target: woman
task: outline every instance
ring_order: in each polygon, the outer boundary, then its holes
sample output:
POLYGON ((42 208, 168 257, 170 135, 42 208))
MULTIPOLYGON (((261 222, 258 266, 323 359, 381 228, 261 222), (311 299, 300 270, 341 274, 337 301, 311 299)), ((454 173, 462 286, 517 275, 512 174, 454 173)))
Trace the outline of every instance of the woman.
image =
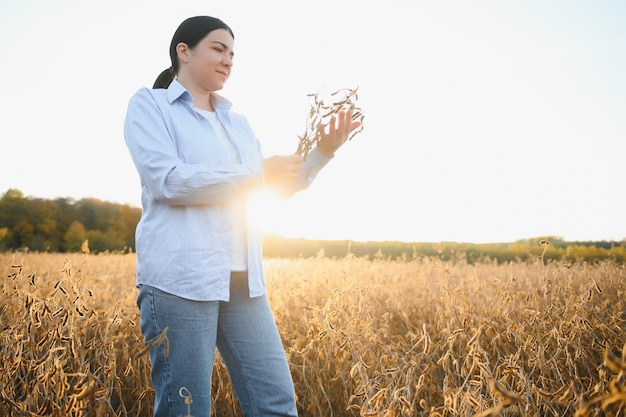
POLYGON ((288 195, 306 188, 360 123, 351 121, 351 112, 342 112, 324 128, 317 146, 304 161, 299 155, 280 155, 263 159, 259 143, 245 118, 231 111, 231 102, 215 93, 222 89, 232 70, 234 38, 232 30, 221 20, 206 16, 196 16, 183 21, 174 34, 169 50, 172 66, 159 75, 153 89, 141 88, 130 100, 124 127, 125 139, 141 180, 143 213, 136 232, 138 304, 140 311, 140 325, 146 341, 156 337, 167 328, 169 352, 162 343, 150 350, 155 397, 154 416, 176 417, 187 413, 187 408, 179 394, 183 386, 192 394, 191 414, 196 417, 209 416, 211 379, 215 348, 219 350, 229 373, 235 393, 246 416, 297 416, 293 384, 282 343, 267 299, 262 266, 262 236, 246 227, 246 196, 264 185, 275 187, 288 195))

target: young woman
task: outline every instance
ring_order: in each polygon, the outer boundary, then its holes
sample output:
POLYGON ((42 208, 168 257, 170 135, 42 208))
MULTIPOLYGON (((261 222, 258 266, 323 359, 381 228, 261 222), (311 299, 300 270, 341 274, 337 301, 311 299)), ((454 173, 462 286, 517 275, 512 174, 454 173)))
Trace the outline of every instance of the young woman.
POLYGON ((142 88, 130 99, 124 126, 125 139, 141 181, 143 213, 136 232, 138 304, 140 311, 140 326, 146 340, 155 338, 168 328, 169 352, 161 344, 151 349, 152 381, 155 392, 154 416, 186 416, 187 408, 179 394, 184 387, 192 394, 191 414, 196 417, 210 416, 211 378, 216 346, 223 358, 239 402, 246 416, 297 416, 292 379, 281 340, 267 299, 262 264, 262 236, 246 226, 246 198, 250 192, 267 185, 281 189, 286 196, 305 189, 359 124, 352 121, 350 112, 343 112, 322 129, 321 139, 305 160, 297 154, 263 157, 259 142, 245 118, 231 111, 231 103, 217 93, 229 78, 233 66, 234 38, 232 30, 221 20, 207 16, 196 16, 183 21, 174 34, 169 50, 172 66, 160 74, 152 89, 142 88))

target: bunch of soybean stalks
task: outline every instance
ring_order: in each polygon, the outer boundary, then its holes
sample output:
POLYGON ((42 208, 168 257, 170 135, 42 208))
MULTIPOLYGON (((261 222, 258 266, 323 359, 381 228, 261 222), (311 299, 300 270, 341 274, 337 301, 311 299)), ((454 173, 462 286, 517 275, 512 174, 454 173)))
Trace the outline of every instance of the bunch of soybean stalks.
POLYGON ((300 414, 304 416, 438 417, 461 416, 564 416, 624 415, 626 404, 626 359, 624 301, 626 284, 623 266, 609 262, 594 265, 558 263, 465 264, 461 261, 451 265, 429 258, 403 262, 379 260, 371 261, 348 257, 340 261, 325 259, 301 260, 294 266, 276 262, 267 263, 271 300, 286 346, 298 397, 300 414))
MULTIPOLYGON (((101 258, 102 269, 87 265, 87 259, 96 259, 85 254, 77 266, 66 256, 62 268, 28 264, 13 257, 6 265, 3 261, 0 306, 0 415, 6 416, 103 417, 144 415, 142 410, 151 408, 149 375, 150 365, 146 357, 133 358, 133 352, 142 346, 143 341, 138 329, 136 309, 133 305, 134 294, 130 285, 124 293, 114 284, 123 280, 126 267, 111 264, 112 258, 101 258)), ((61 255, 51 255, 48 259, 61 260, 61 255)))
POLYGON ((345 88, 338 90, 331 94, 334 101, 330 105, 325 103, 318 92, 306 95, 314 99, 307 117, 306 128, 303 134, 298 136, 299 142, 297 153, 306 159, 311 149, 317 144, 321 137, 321 132, 329 123, 332 118, 337 116, 342 111, 352 111, 352 121, 361 121, 361 126, 351 134, 348 140, 351 140, 355 135, 363 130, 363 122, 364 116, 360 107, 357 106, 358 95, 357 92, 358 88, 354 89, 345 88))
MULTIPOLYGON (((476 264, 461 259, 449 264, 436 257, 408 257, 400 261, 358 258, 351 254, 341 259, 330 259, 321 254, 313 259, 266 260, 268 293, 291 368, 301 417, 352 417, 549 416, 623 416, 626 408, 626 266, 607 259, 594 263, 542 260, 501 264, 484 259, 476 264)), ((168 342, 166 333, 144 343, 137 320, 134 285, 134 256, 40 254, 12 256, 0 254, 0 416, 107 417, 150 417, 154 396, 150 382, 150 364, 146 349, 168 342)), ((224 365, 216 354, 211 416, 242 417, 224 365)), ((173 401, 185 401, 187 415, 198 415, 188 391, 173 401)))

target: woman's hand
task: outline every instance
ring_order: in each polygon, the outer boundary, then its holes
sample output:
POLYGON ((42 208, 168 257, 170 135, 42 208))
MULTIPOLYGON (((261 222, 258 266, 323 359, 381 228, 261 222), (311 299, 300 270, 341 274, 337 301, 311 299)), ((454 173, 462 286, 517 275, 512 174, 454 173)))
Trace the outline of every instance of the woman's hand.
POLYGON ((304 160, 300 155, 294 154, 290 155, 277 155, 269 157, 263 160, 264 175, 266 184, 273 186, 278 186, 290 184, 297 176, 301 169, 302 164, 304 160))
POLYGON ((352 121, 352 110, 339 112, 338 116, 332 116, 328 125, 320 125, 319 129, 320 139, 317 143, 317 147, 322 154, 327 157, 332 157, 337 149, 339 149, 348 139, 353 131, 361 125, 361 121, 352 121))

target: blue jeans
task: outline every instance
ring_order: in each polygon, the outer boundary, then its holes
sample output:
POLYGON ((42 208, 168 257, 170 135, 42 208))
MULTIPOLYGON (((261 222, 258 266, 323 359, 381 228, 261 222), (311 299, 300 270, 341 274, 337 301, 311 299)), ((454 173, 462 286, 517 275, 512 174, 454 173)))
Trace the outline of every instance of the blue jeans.
POLYGON ((146 340, 155 338, 168 326, 169 354, 165 355, 163 343, 150 349, 152 372, 151 377, 155 394, 154 417, 172 417, 187 416, 188 407, 179 393, 183 386, 191 393, 193 401, 190 409, 192 417, 209 417, 211 404, 211 379, 216 346, 227 368, 238 401, 246 417, 277 416, 297 416, 294 387, 281 339, 266 296, 252 298, 248 296, 247 276, 234 276, 231 280, 231 296, 229 302, 213 301, 203 302, 187 300, 145 285, 140 288, 137 301, 140 311, 140 326, 146 340))

